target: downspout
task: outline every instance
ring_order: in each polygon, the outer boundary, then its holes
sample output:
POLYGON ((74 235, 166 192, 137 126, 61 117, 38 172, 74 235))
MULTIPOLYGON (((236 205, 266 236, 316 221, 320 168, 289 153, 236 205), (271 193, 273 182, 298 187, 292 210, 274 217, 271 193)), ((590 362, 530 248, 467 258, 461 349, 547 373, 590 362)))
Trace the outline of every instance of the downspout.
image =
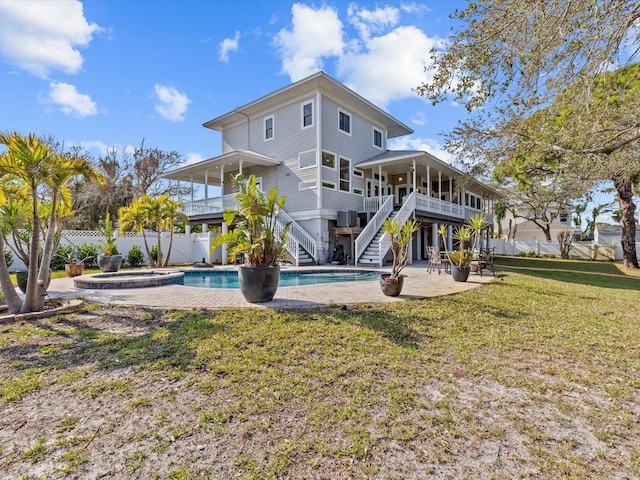
POLYGON ((317 111, 316 115, 317 119, 316 128, 316 146, 317 144, 316 153, 317 179, 317 209, 321 212, 323 203, 322 194, 322 176, 321 153, 322 144, 321 127, 321 97, 320 92, 316 92, 316 107, 317 111))

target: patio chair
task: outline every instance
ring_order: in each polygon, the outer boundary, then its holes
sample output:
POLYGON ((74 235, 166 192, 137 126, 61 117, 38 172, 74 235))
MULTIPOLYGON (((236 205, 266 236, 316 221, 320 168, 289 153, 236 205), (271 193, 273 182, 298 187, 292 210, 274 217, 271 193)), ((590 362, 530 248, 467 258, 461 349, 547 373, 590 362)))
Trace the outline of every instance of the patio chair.
POLYGON ((442 254, 438 248, 431 246, 428 249, 428 272, 430 273, 437 268, 439 274, 441 273, 443 266, 446 274, 449 270, 449 262, 447 258, 442 254))
POLYGON ((480 249, 477 260, 473 261, 472 265, 476 264, 477 271, 482 277, 484 268, 490 269, 492 271, 494 278, 496 275, 494 265, 495 247, 487 249, 480 249))

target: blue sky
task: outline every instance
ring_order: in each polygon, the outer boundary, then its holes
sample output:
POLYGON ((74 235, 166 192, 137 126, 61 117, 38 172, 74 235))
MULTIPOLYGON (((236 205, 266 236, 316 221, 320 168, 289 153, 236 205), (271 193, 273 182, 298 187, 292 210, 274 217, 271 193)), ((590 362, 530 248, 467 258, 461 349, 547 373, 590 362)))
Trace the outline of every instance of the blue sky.
POLYGON ((68 145, 84 145, 96 156, 109 147, 132 148, 144 138, 146 146, 178 151, 187 163, 221 154, 220 134, 202 127, 202 123, 322 69, 415 130, 413 135, 390 144, 390 148, 424 149, 447 161, 450 157, 441 150, 442 140, 438 133, 453 127, 465 109, 449 104, 433 107, 410 90, 428 78, 429 49, 447 37, 452 22, 447 15, 467 2, 459 1, 360 2, 330 1, 314 3, 279 1, 58 1, 0 0, 0 129, 53 136, 68 145))

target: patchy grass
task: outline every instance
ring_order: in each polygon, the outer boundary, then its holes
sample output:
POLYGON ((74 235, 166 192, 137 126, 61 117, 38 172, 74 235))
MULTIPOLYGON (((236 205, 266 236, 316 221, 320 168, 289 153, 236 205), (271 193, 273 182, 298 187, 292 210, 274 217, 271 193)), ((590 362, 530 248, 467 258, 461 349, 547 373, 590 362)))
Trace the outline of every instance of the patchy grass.
POLYGON ((81 477, 154 478, 468 478, 594 479, 640 477, 640 331, 637 327, 640 273, 623 271, 615 264, 501 257, 496 264, 500 277, 492 284, 459 295, 418 301, 299 311, 281 311, 265 309, 168 311, 104 306, 52 319, 5 325, 2 332, 0 375, 5 412, 0 418, 0 468, 16 479, 31 473, 34 461, 44 475, 67 471, 81 477))

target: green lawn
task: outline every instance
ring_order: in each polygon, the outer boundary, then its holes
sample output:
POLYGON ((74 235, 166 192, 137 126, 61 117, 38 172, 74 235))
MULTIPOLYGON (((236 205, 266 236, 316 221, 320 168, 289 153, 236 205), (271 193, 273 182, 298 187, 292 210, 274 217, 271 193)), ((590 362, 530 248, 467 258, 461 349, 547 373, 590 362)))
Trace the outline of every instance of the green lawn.
POLYGON ((46 320, 0 325, 0 468, 13 478, 61 478, 61 472, 92 479, 109 472, 116 478, 336 478, 575 479, 638 478, 640 474, 640 272, 623 271, 617 264, 541 259, 498 258, 498 280, 479 289, 447 297, 387 304, 298 311, 259 309, 182 312, 104 306, 46 320))

